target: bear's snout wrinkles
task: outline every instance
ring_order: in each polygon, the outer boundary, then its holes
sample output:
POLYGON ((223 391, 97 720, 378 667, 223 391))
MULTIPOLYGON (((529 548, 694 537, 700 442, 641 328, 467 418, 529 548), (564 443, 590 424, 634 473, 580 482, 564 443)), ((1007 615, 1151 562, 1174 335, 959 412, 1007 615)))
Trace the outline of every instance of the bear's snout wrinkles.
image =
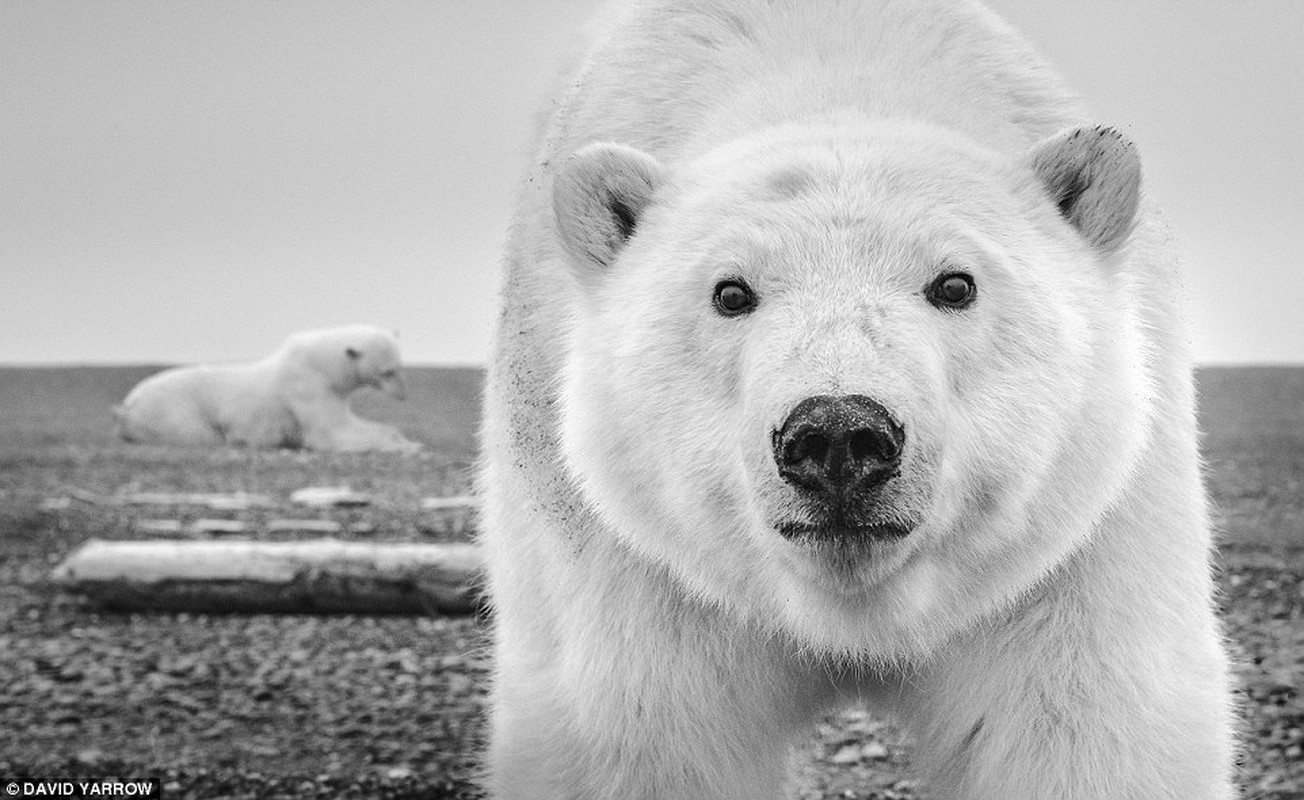
POLYGON ((820 396, 804 399, 791 412, 780 429, 773 433, 774 457, 781 477, 794 486, 818 494, 827 499, 840 499, 852 492, 870 490, 883 484, 897 473, 905 438, 904 430, 880 403, 864 395, 820 396))

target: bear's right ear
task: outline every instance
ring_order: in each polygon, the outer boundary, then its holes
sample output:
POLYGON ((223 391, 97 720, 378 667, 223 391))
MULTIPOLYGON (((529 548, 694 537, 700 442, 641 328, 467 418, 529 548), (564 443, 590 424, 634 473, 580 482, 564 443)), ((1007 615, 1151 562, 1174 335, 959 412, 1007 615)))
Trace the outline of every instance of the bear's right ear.
POLYGON ((596 143, 584 147, 568 160, 554 180, 553 207, 561 240, 579 275, 600 271, 609 266, 634 233, 655 191, 664 179, 665 169, 655 158, 637 149, 612 143, 596 143))
POLYGON ((1130 234, 1140 195, 1141 168, 1136 149, 1132 142, 1115 129, 1103 126, 1071 128, 1040 142, 1033 148, 1028 163, 1064 218, 1093 246, 1107 253, 1118 249, 1130 234))

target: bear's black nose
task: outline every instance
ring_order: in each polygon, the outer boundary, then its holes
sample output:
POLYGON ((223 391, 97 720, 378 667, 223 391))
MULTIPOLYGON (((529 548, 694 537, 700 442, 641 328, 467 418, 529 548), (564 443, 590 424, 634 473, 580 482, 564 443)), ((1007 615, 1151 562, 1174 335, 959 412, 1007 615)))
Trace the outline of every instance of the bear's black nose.
POLYGON ((774 456, 781 478, 795 486, 831 497, 839 497, 853 491, 870 489, 882 484, 897 473, 905 437, 904 430, 883 406, 871 398, 860 395, 816 396, 805 399, 794 408, 780 429, 773 433, 774 456))

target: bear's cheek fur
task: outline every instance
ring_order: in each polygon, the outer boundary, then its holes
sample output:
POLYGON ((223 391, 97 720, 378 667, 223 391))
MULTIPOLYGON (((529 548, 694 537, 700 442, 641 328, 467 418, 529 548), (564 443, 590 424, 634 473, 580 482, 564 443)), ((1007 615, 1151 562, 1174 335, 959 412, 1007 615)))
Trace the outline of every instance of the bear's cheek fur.
POLYGON ((1132 433, 1133 421, 1092 401, 1095 383, 1127 386, 1135 377, 1118 369, 1116 347, 1105 332, 1117 327, 1110 310, 1119 304, 1110 291, 1106 274, 1091 259, 1049 258, 1041 263, 1027 262, 1009 286, 992 285, 984 299, 1006 298, 985 320, 980 333, 952 339, 947 369, 946 440, 938 466, 929 524, 917 529, 919 549, 910 563, 884 587, 886 595, 927 598, 893 621, 944 629, 962 624, 1027 587, 1075 546, 1089 528, 1079 521, 1098 514, 1131 462, 1141 435, 1132 433), (1084 456, 1096 465, 1090 475, 1080 472, 1084 456), (983 576, 999 576, 1000 588, 993 587, 983 576), (1102 458, 1096 450, 1113 453, 1102 458))
POLYGON ((757 545, 747 541, 747 519, 753 510, 746 493, 740 458, 742 427, 737 411, 739 340, 712 335, 711 285, 688 279, 677 282, 660 270, 623 263, 600 290, 577 308, 568 363, 564 371, 562 393, 563 442, 567 463, 591 502, 639 549, 668 564, 737 562, 739 571, 757 545))

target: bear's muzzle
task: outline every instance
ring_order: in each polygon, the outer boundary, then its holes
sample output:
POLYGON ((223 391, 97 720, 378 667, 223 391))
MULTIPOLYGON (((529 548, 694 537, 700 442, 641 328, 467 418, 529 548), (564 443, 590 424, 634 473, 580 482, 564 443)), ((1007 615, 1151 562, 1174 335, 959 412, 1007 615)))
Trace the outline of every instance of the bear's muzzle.
POLYGON ((780 477, 798 491, 816 517, 817 523, 779 525, 780 532, 787 537, 841 538, 846 537, 894 538, 907 534, 910 528, 884 521, 875 512, 879 490, 898 474, 905 442, 905 431, 882 404, 864 395, 818 396, 806 398, 796 405, 780 428, 772 433, 773 455, 780 477))

